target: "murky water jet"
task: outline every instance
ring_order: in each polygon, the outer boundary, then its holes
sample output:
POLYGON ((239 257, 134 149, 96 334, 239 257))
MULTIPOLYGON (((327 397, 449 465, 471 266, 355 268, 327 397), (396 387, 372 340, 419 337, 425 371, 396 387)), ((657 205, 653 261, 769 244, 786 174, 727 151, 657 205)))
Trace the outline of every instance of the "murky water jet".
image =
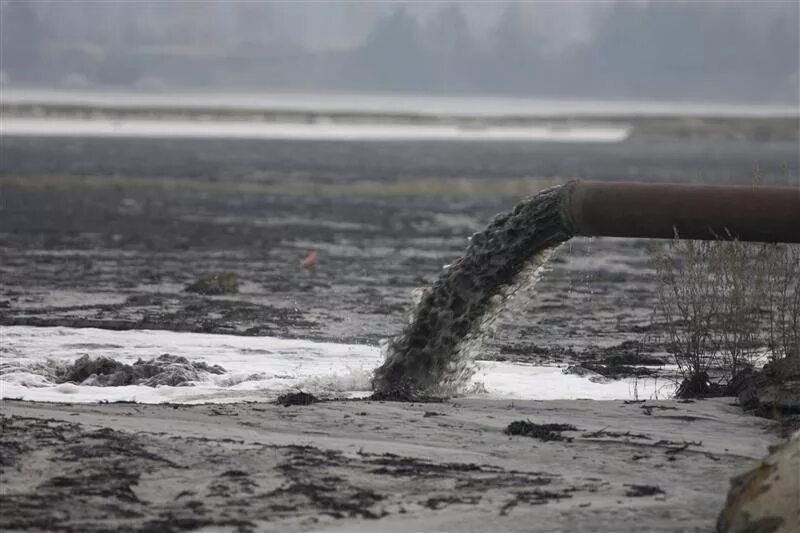
POLYGON ((564 207, 564 188, 560 186, 545 190, 521 202, 510 212, 496 216, 484 230, 473 235, 463 256, 443 270, 436 282, 426 290, 411 317, 411 321, 400 334, 390 339, 385 347, 385 363, 375 371, 373 386, 377 397, 405 399, 452 394, 470 377, 470 352, 480 341, 480 334, 495 317, 501 304, 519 287, 531 279, 549 257, 549 252, 573 235, 561 214, 564 207))

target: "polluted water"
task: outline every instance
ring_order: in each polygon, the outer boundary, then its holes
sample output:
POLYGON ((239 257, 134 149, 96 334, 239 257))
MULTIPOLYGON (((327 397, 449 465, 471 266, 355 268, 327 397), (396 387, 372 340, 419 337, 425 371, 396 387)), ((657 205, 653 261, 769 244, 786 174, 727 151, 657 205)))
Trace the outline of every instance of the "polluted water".
POLYGON ((564 210, 569 190, 568 184, 546 189, 516 205, 510 212, 497 215, 486 228, 472 236, 465 252, 459 259, 445 267, 433 285, 425 290, 404 329, 384 344, 384 363, 375 372, 372 383, 376 398, 406 400, 452 395, 468 382, 473 372, 472 359, 484 339, 489 335, 501 309, 514 293, 522 291, 537 281, 546 263, 557 247, 574 235, 564 210))

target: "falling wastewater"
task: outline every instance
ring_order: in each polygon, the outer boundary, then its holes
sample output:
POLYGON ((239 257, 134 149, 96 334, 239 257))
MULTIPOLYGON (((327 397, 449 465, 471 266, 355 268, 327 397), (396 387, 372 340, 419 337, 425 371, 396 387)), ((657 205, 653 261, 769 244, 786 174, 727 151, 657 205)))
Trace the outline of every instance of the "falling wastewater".
POLYGON ((385 362, 376 370, 372 383, 376 398, 405 399, 452 394, 465 384, 472 373, 472 357, 506 301, 516 292, 535 282, 547 261, 558 246, 574 235, 564 215, 568 198, 568 186, 557 186, 543 191, 521 202, 510 212, 496 216, 484 230, 473 235, 465 252, 459 259, 444 269, 435 283, 424 292, 420 301, 412 313, 409 322, 399 335, 390 338, 384 348, 385 362))

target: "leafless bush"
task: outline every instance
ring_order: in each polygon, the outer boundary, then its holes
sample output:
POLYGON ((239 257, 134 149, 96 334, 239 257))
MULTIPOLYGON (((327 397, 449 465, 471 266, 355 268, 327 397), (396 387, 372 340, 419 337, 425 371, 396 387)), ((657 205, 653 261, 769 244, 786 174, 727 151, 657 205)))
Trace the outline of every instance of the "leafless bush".
POLYGON ((713 347, 721 359, 721 366, 731 379, 744 369, 752 367, 764 344, 764 329, 762 325, 769 299, 769 272, 774 257, 772 248, 767 245, 751 244, 734 241, 709 242, 712 258, 712 277, 719 286, 719 312, 714 323, 713 334, 713 347))
POLYGON ((719 285, 709 276, 712 251, 711 246, 707 242, 681 241, 676 239, 666 248, 654 256, 659 284, 657 284, 659 310, 667 326, 668 340, 677 365, 684 376, 705 376, 713 363, 713 358, 707 356, 712 350, 712 338, 713 322, 718 313, 719 301, 719 285))
POLYGON ((751 244, 728 240, 698 242, 676 239, 666 247, 654 253, 656 270, 659 311, 665 322, 670 349, 680 370, 690 389, 686 394, 713 394, 709 374, 718 374, 718 389, 745 369, 752 368, 760 356, 769 353, 774 358, 798 354, 800 323, 800 288, 797 283, 800 272, 800 252, 796 246, 751 244))
POLYGON ((800 357, 800 246, 796 245, 776 246, 773 251, 773 257, 769 264, 769 316, 768 345, 774 360, 783 357, 800 357))

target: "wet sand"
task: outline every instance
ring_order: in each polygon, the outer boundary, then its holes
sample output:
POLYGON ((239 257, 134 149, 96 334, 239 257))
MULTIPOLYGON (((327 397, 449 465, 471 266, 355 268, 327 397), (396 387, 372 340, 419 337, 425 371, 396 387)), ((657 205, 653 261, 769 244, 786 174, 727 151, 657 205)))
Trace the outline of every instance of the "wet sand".
POLYGON ((694 402, 503 401, 467 400, 420 404, 365 401, 336 401, 286 407, 264 403, 193 406, 114 404, 84 406, 3 401, 3 493, 0 526, 3 530, 35 529, 147 531, 172 531, 205 527, 215 531, 485 531, 491 527, 506 531, 711 531, 726 495, 729 478, 760 458, 777 438, 766 433, 772 422, 743 414, 730 397, 694 402), (527 436, 507 436, 503 430, 515 420, 574 425, 575 429, 559 433, 565 440, 543 441, 527 436))

